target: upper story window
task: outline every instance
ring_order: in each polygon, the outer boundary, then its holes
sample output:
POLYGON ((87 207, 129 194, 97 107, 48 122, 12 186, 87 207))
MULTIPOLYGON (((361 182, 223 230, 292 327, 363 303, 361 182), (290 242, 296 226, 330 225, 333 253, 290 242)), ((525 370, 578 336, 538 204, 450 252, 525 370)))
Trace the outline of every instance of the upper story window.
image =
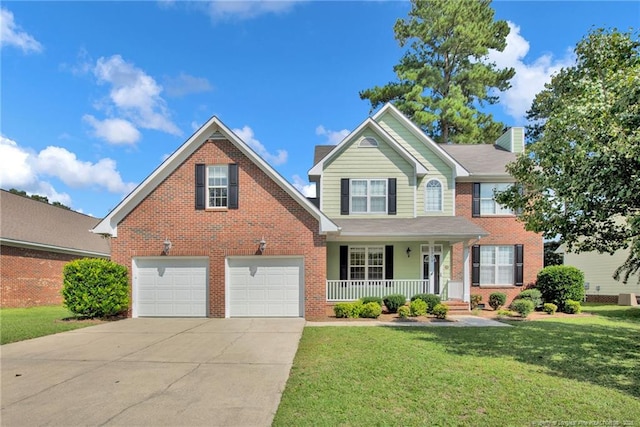
POLYGON ((426 212, 441 212, 443 209, 443 196, 442 185, 440 181, 436 179, 432 179, 427 182, 425 189, 425 203, 424 207, 426 212))
POLYGON ((369 147, 370 148, 374 147, 378 147, 378 143, 376 139, 372 137, 366 137, 361 139, 358 145, 361 148, 365 148, 369 147))
POLYGON ((473 194, 473 216, 496 215, 513 215, 514 211, 508 208, 502 206, 495 201, 495 194, 506 190, 514 184, 509 183, 474 183, 473 194))
POLYGON ((387 179, 352 179, 350 182, 350 204, 352 213, 386 213, 387 205, 387 179))
POLYGON ((207 166, 207 182, 208 190, 207 207, 210 208, 228 207, 228 166, 226 165, 207 166))

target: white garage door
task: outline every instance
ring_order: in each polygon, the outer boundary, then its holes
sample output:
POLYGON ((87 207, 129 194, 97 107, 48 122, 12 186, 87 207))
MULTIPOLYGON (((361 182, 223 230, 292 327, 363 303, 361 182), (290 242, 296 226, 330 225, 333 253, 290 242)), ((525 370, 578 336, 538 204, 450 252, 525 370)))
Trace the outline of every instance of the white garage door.
POLYGON ((134 310, 133 317, 207 317, 207 296, 208 258, 199 258, 163 257, 161 258, 135 258, 133 264, 134 310))
POLYGON ((229 317, 303 317, 301 286, 303 282, 303 258, 266 258, 258 255, 258 257, 236 258, 228 258, 227 263, 227 268, 229 308, 229 317))

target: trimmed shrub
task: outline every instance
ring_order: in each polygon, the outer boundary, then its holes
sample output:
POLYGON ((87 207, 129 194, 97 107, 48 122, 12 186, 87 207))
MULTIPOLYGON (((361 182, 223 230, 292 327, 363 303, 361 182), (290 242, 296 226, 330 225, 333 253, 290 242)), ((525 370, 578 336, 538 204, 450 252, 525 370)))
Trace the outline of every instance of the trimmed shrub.
POLYGON ((581 313, 582 307, 581 309, 581 305, 579 301, 571 300, 566 300, 565 305, 564 312, 570 314, 577 314, 581 313))
POLYGON ((391 313, 396 313, 399 307, 406 303, 406 296, 401 294, 392 294, 383 298, 383 302, 387 309, 391 313))
POLYGON ((507 296, 505 293, 499 292, 495 292, 490 294, 489 299, 489 304, 492 308, 493 310, 497 310, 501 307, 506 303, 507 296))
POLYGON ((405 319, 409 317, 410 315, 410 309, 408 306, 404 305, 398 308, 398 311, 397 311, 400 318, 405 319))
POLYGON ((441 303, 441 298, 437 295, 425 293, 415 294, 412 298, 411 296, 411 301, 416 301, 414 300, 420 299, 427 304, 427 313, 432 314, 434 306, 441 303))
POLYGON ((93 318, 114 316, 127 311, 129 304, 129 284, 127 276, 127 268, 106 259, 86 258, 72 261, 65 265, 63 271, 63 283, 62 294, 64 301, 64 306, 70 311, 76 315, 93 318))
POLYGON ((541 292, 537 289, 533 288, 529 289, 523 291, 515 297, 515 300, 523 299, 532 301, 534 305, 534 309, 538 309, 542 307, 542 297, 541 292))
POLYGON ((352 303, 346 302, 340 302, 335 304, 333 308, 335 316, 338 318, 348 318, 352 310, 352 303))
POLYGON ((441 319, 446 319, 447 313, 448 315, 449 308, 447 305, 441 304, 437 304, 433 309, 433 314, 436 318, 441 319))
POLYGON ((360 317, 365 318, 377 318, 381 315, 382 311, 381 305, 374 301, 372 301, 362 305, 360 312, 360 317))
POLYGON ((538 273, 536 286, 541 292, 544 302, 556 304, 561 311, 565 311, 565 305, 568 300, 582 301, 585 295, 584 284, 584 273, 574 266, 558 265, 546 267, 538 273))
POLYGON ((545 303, 543 306, 543 311, 548 314, 552 315, 555 314, 558 308, 557 305, 556 305, 552 303, 545 303))
POLYGON ((427 314, 427 303, 421 299, 418 298, 410 302, 409 309, 410 307, 410 312, 411 316, 415 317, 419 316, 423 316, 427 314))
POLYGON ((498 309, 497 312, 498 317, 512 316, 512 312, 510 310, 506 309, 498 309))
POLYGON ((368 296, 360 299, 361 303, 366 305, 368 303, 373 302, 377 303, 380 307, 383 305, 383 301, 382 298, 373 296, 368 296))
POLYGON ((472 310, 473 310, 477 309, 482 300, 482 295, 478 294, 472 294, 471 296, 470 305, 472 310))
POLYGON ((521 318, 526 318, 534 309, 534 304, 531 300, 525 299, 520 299, 513 301, 510 308, 520 314, 521 318))

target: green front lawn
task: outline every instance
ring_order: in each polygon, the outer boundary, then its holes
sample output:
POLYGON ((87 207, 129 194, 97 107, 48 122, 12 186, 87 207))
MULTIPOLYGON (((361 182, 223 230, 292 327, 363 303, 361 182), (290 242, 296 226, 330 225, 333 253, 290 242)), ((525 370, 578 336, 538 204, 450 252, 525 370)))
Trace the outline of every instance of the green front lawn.
POLYGON ((280 406, 274 420, 274 426, 391 426, 499 426, 571 425, 640 425, 640 309, 611 306, 587 307, 596 316, 553 318, 537 321, 514 321, 511 328, 397 327, 306 327, 280 406))
POLYGON ((102 321, 96 320, 76 320, 68 310, 60 306, 45 306, 43 307, 21 308, 6 308, 0 309, 0 344, 4 344, 38 337, 94 325, 102 321))

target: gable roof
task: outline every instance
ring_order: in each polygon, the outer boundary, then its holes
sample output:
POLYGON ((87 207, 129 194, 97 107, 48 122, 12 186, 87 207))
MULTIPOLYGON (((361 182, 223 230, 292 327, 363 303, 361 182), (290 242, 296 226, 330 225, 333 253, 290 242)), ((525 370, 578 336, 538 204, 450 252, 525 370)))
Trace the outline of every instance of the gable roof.
POLYGON ((495 176, 499 175, 510 176, 506 171, 506 165, 511 162, 516 160, 516 154, 505 150, 496 145, 484 144, 444 144, 440 147, 454 158, 473 176, 495 176))
POLYGON ((89 231, 98 223, 99 219, 22 196, 0 189, 0 243, 12 246, 24 247, 55 252, 69 253, 84 256, 108 257, 110 253, 109 241, 89 231))
POLYGON ((317 164, 323 158, 336 146, 334 145, 316 145, 314 149, 314 158, 313 165, 317 164))
POLYGON ((338 227, 302 194, 288 182, 252 149, 214 115, 188 139, 170 156, 162 163, 140 184, 115 207, 92 231, 93 233, 110 235, 116 237, 118 224, 164 180, 204 143, 210 138, 215 139, 225 138, 229 141, 245 155, 307 211, 319 221, 319 233, 324 234, 338 231, 338 227))
POLYGON ((415 171, 418 176, 423 176, 428 172, 425 166, 421 163, 401 145, 385 130, 375 121, 371 118, 367 118, 353 131, 348 135, 338 144, 326 153, 308 172, 308 176, 320 176, 324 168, 324 163, 329 161, 344 150, 355 138, 361 131, 368 127, 372 129, 377 134, 402 157, 409 163, 413 165, 415 171))
POLYGON ((456 177, 464 177, 469 175, 468 171, 457 161, 452 156, 442 149, 442 146, 435 142, 428 136, 422 130, 391 103, 388 102, 372 117, 376 122, 385 114, 389 113, 395 118, 419 140, 422 142, 446 163, 454 169, 456 177))

